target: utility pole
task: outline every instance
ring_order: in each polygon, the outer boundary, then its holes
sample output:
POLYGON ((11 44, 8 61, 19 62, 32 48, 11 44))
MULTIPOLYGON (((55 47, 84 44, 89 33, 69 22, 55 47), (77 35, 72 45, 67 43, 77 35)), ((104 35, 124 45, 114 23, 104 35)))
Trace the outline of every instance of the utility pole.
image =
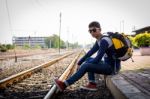
POLYGON ((49 40, 49 48, 51 48, 51 40, 49 40))
POLYGON ((124 34, 124 20, 121 20, 120 23, 120 33, 122 33, 123 32, 124 34))
MULTIPOLYGON (((8 16, 9 25, 9 29, 12 34, 12 26, 10 16, 8 5, 8 1, 6 0, 5 0, 6 8, 8 16)), ((15 58, 15 62, 17 62, 17 59, 15 47, 15 42, 14 44, 14 50, 15 58)))
POLYGON ((132 28, 132 31, 135 31, 135 24, 132 28))
POLYGON ((121 32, 121 20, 120 22, 120 34, 121 32))
POLYGON ((59 17, 60 15, 60 20, 59 33, 59 55, 60 53, 60 42, 61 30, 61 15, 62 17, 61 13, 61 11, 59 17))
POLYGON ((124 20, 122 21, 123 27, 123 34, 124 32, 124 20))
POLYGON ((28 41, 29 46, 31 49, 31 38, 29 34, 28 41))
POLYGON ((69 28, 67 28, 67 47, 69 51, 69 28))

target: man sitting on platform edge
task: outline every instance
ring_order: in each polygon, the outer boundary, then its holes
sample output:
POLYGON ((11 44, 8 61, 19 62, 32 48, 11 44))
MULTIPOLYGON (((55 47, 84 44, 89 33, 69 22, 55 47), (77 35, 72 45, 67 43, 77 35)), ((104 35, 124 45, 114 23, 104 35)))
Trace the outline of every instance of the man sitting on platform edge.
POLYGON ((114 74, 120 70, 120 65, 121 61, 118 59, 114 59, 113 56, 114 52, 112 40, 108 37, 103 36, 101 32, 101 27, 99 23, 100 22, 94 21, 89 24, 89 32, 96 40, 96 41, 92 48, 79 60, 78 65, 79 68, 78 68, 77 72, 67 79, 68 80, 63 81, 57 80, 59 79, 54 79, 54 82, 56 86, 57 86, 60 91, 64 91, 67 86, 69 86, 77 81, 82 77, 83 77, 86 72, 88 73, 88 79, 89 81, 87 85, 85 86, 81 86, 82 89, 84 89, 92 91, 96 91, 97 89, 97 85, 95 81, 95 77, 94 74, 97 73, 97 74, 110 75, 114 74), (91 58, 92 55, 97 52, 97 54, 95 58, 91 58), (101 59, 104 57, 104 60, 101 59))

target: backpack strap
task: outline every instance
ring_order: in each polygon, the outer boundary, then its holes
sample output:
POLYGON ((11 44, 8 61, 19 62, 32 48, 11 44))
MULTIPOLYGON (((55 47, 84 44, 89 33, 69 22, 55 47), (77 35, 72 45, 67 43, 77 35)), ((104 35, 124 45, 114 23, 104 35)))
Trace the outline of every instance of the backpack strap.
POLYGON ((109 46, 107 47, 109 48, 113 45, 112 41, 110 37, 106 35, 104 35, 104 37, 103 35, 99 41, 98 42, 99 47, 100 45, 101 40, 106 40, 107 41, 109 46))
MULTIPOLYGON (((101 40, 104 39, 108 42, 109 46, 109 49, 112 45, 114 48, 113 42, 110 36, 108 35, 103 35, 105 36, 101 37, 101 40)), ((117 69, 116 71, 117 62, 116 64, 117 60, 113 55, 113 59, 115 60, 114 71, 112 75, 116 75, 117 73, 117 69)))

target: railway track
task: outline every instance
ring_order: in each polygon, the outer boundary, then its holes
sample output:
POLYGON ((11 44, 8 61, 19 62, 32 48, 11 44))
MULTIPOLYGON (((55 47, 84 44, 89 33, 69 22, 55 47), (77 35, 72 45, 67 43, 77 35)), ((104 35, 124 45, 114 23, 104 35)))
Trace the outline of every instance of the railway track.
POLYGON ((52 50, 43 50, 39 52, 38 53, 35 49, 35 51, 31 50, 30 52, 30 50, 27 52, 28 51, 24 52, 19 52, 19 51, 15 53, 14 52, 10 52, 0 53, 0 61, 11 59, 15 58, 15 57, 19 58, 24 57, 36 55, 39 54, 37 55, 42 54, 56 53, 56 51, 52 50))
MULTIPOLYGON (((78 54, 75 58, 64 72, 59 78, 59 80, 65 81, 63 80, 67 79, 70 75, 72 75, 76 69, 75 65, 78 59, 79 55, 78 54)), ((53 85, 53 86, 48 93, 44 98, 45 99, 49 99, 53 97, 53 95, 57 94, 58 90, 57 92, 57 88, 56 85, 53 85)))
POLYGON ((76 71, 76 65, 75 65, 78 59, 80 54, 79 53, 77 54, 72 54, 72 55, 65 58, 58 62, 58 59, 57 61, 55 60, 56 63, 50 64, 48 64, 52 66, 48 67, 48 65, 47 65, 42 68, 36 70, 30 74, 30 73, 24 77, 22 75, 21 77, 16 79, 17 80, 8 81, 7 83, 3 84, 2 83, 2 79, 0 82, 0 99, 44 99, 42 98, 47 99, 86 99, 90 97, 95 99, 99 99, 99 97, 103 97, 100 99, 113 99, 113 98, 109 91, 105 86, 104 88, 104 83, 103 81, 99 79, 99 75, 97 75, 97 82, 99 87, 99 91, 95 93, 96 92, 92 92, 79 89, 81 85, 85 85, 88 82, 87 79, 86 75, 81 79, 78 81, 73 85, 69 87, 61 94, 58 92, 57 88, 53 83, 53 77, 59 77, 59 79, 64 80, 71 75, 76 71), (43 68, 46 67, 48 68, 43 68))
POLYGON ((38 55, 30 56, 26 57, 18 58, 18 62, 16 63, 15 64, 14 60, 10 59, 11 60, 6 60, 2 62, 0 62, 0 67, 2 70, 0 72, 1 72, 0 79, 1 80, 12 75, 16 74, 25 70, 29 69, 38 65, 46 62, 56 58, 57 57, 59 57, 65 55, 67 53, 71 53, 69 52, 63 52, 59 53, 51 53, 38 55))
POLYGON ((67 67, 73 59, 74 59, 75 55, 68 54, 66 55, 61 57, 53 60, 52 61, 38 66, 30 69, 26 71, 20 73, 7 78, 0 81, 0 89, 1 87, 0 95, 0 99, 10 99, 25 99, 30 98, 28 99, 35 98, 39 99, 45 97, 42 95, 46 95, 46 94, 51 87, 52 83, 52 81, 53 77, 57 75, 59 77, 61 74, 67 67), (49 67, 47 67, 51 65, 53 66, 49 67), (64 58, 67 57, 68 55, 68 58, 64 58), (69 56, 70 55, 72 56, 69 56), (61 62, 58 62, 59 61, 61 62), (23 79, 25 80, 22 80, 23 79))

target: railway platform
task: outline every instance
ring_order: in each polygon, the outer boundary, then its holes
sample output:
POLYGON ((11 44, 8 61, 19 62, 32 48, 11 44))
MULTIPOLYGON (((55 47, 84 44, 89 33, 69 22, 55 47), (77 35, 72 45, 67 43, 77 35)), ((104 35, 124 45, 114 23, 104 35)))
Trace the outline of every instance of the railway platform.
POLYGON ((150 60, 150 56, 141 56, 139 50, 135 50, 133 57, 134 61, 133 63, 131 60, 130 60, 123 62, 122 63, 122 67, 121 71, 118 75, 112 76, 107 76, 106 80, 106 84, 108 88, 109 88, 115 99, 149 99, 150 95, 150 60))

